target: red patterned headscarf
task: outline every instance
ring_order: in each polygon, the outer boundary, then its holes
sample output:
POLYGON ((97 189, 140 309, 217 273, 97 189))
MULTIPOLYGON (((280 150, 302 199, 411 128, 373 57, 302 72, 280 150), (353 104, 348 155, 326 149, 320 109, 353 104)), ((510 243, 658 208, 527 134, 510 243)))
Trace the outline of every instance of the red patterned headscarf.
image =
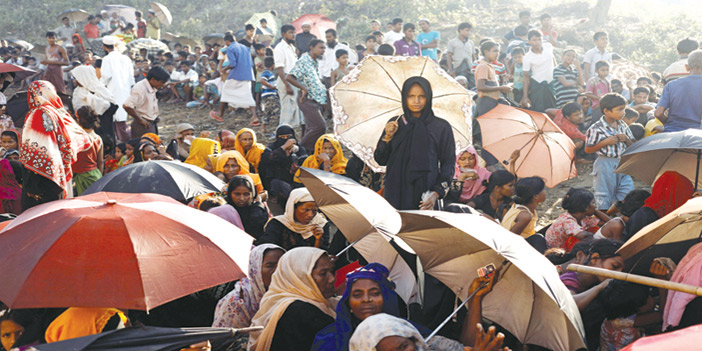
POLYGON ((691 181, 679 173, 674 171, 665 171, 654 183, 651 196, 646 199, 644 206, 653 209, 658 215, 660 219, 681 206, 691 198, 694 191, 694 187, 691 181))
POLYGON ((71 164, 75 161, 78 153, 85 150, 91 146, 90 139, 88 135, 76 122, 65 109, 53 85, 46 81, 36 81, 31 83, 29 87, 28 102, 30 110, 26 117, 22 134, 23 141, 21 147, 20 160, 26 168, 53 181, 63 189, 65 198, 72 197, 70 182, 72 178, 71 164))

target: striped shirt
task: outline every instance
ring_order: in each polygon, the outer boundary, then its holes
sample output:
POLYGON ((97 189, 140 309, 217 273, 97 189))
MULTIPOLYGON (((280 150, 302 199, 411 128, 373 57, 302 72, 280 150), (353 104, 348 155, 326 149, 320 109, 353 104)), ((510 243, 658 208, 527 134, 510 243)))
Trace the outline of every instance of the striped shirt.
MULTIPOLYGON (((633 135, 626 123, 620 120, 616 122, 617 124, 616 128, 609 125, 603 116, 588 129, 586 133, 587 138, 586 143, 587 146, 594 146, 611 136, 615 136, 619 134, 626 134, 630 140, 635 140, 633 135)), ((596 152, 598 156, 613 158, 619 158, 625 152, 627 145, 623 142, 619 142, 615 144, 603 147, 596 152)))
POLYGON ((551 82, 552 87, 556 101, 556 106, 560 108, 567 102, 575 101, 579 93, 578 90, 577 85, 568 87, 564 86, 558 78, 563 77, 566 81, 571 82, 578 83, 579 77, 578 73, 573 66, 565 67, 560 63, 553 71, 553 79, 551 82))

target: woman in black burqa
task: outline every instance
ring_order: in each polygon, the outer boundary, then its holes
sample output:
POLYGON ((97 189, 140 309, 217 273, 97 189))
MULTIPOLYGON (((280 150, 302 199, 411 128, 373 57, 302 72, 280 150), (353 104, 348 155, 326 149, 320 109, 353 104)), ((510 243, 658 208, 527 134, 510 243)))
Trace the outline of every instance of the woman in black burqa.
POLYGON ((404 82, 402 89, 402 100, 403 114, 392 118, 386 125, 375 150, 374 157, 378 164, 387 166, 385 180, 384 198, 398 210, 434 209, 437 200, 443 197, 447 192, 455 171, 455 144, 452 128, 447 121, 434 115, 432 108, 432 91, 430 83, 424 77, 411 77, 404 82), (432 192, 423 202, 422 193, 432 192))

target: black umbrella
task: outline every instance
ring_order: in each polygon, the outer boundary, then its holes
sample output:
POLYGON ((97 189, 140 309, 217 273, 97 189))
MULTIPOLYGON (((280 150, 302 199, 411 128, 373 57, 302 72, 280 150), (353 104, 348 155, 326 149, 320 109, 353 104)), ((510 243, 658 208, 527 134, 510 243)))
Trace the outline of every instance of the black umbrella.
POLYGON ((145 161, 126 166, 109 173, 91 185, 83 194, 86 195, 104 191, 109 192, 134 193, 154 193, 164 195, 184 203, 196 196, 208 193, 221 191, 225 185, 220 179, 208 172, 196 166, 175 161, 145 161))
POLYGON ((82 351, 99 350, 122 351, 176 351, 197 343, 209 340, 214 350, 224 350, 233 340, 236 334, 248 332, 253 328, 238 329, 226 328, 211 328, 207 327, 189 328, 138 327, 137 327, 131 327, 78 338, 70 339, 58 342, 34 346, 35 349, 42 351, 82 351))

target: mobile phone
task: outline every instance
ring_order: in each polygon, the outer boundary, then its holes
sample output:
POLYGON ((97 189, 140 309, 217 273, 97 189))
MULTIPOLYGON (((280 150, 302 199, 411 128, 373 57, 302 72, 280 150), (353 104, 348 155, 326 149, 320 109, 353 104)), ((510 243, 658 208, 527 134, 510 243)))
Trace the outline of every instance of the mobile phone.
POLYGON ((479 277, 483 278, 487 278, 493 275, 496 269, 495 265, 492 263, 478 269, 477 272, 479 277))

